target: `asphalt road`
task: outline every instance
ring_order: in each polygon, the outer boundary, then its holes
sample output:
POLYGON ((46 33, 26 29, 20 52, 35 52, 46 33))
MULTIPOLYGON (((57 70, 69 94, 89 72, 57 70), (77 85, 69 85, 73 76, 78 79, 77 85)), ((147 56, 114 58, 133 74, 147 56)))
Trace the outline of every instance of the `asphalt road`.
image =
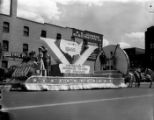
POLYGON ((8 112, 11 120, 154 120, 154 88, 148 88, 148 85, 141 85, 141 88, 133 88, 111 89, 88 90, 66 91, 55 91, 33 92, 12 92, 4 93, 2 102, 3 106, 3 110, 8 112))

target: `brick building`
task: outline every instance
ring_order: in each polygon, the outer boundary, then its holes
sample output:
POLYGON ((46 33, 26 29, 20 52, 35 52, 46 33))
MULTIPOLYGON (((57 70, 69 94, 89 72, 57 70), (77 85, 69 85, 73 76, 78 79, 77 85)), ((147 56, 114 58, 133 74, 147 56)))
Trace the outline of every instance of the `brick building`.
MULTIPOLYGON (((11 0, 10 10, 10 14, 8 15, 0 13, 0 50, 0 67, 5 68, 7 68, 11 66, 11 65, 15 65, 21 62, 22 55, 29 52, 33 50, 37 52, 38 52, 38 48, 42 45, 46 45, 40 40, 40 37, 44 37, 51 38, 55 39, 60 38, 71 41, 73 37, 75 41, 84 41, 88 44, 93 44, 97 45, 99 48, 99 50, 102 46, 103 36, 104 35, 88 31, 79 30, 74 28, 64 27, 52 24, 46 23, 41 23, 30 20, 25 19, 17 16, 17 0, 11 0)), ((96 57, 96 53, 92 54, 88 60, 85 64, 91 65, 93 69, 94 64, 94 61, 96 57)), ((49 51, 51 56, 52 64, 56 64, 58 62, 57 61, 55 57, 52 53, 53 52, 49 51)))
POLYGON ((130 61, 130 66, 131 68, 140 67, 145 67, 145 50, 140 48, 132 47, 134 48, 128 48, 124 49, 128 56, 130 61))

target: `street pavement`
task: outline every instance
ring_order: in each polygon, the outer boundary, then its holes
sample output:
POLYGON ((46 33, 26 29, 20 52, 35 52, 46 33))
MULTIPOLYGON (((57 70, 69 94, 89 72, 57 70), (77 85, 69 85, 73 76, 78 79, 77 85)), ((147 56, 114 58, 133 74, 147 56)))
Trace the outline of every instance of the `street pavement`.
POLYGON ((149 89, 147 84, 142 84, 140 88, 129 88, 109 89, 105 89, 85 90, 63 91, 54 91, 32 92, 9 92, 3 93, 3 100, 2 102, 3 106, 2 110, 8 112, 10 116, 10 120, 153 120, 154 110, 154 86, 149 89))

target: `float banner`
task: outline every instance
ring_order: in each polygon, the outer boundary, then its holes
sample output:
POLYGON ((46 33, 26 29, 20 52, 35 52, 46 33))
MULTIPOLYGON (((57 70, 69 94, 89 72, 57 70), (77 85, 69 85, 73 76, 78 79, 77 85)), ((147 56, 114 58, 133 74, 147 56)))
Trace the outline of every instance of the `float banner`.
POLYGON ((66 64, 60 64, 59 66, 61 73, 65 73, 76 74, 89 74, 90 72, 90 66, 86 65, 80 65, 66 64))
POLYGON ((81 50, 82 46, 83 43, 78 44, 77 42, 68 41, 64 40, 61 40, 60 45, 60 47, 63 52, 68 54, 72 57, 75 55, 80 55, 81 50))

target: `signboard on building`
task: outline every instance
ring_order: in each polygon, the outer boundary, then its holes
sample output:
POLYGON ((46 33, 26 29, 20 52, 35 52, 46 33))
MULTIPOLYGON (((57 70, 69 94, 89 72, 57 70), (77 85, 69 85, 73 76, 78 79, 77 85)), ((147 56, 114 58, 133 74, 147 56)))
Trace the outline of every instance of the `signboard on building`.
POLYGON ((11 60, 18 59, 22 59, 24 55, 23 53, 17 52, 3 52, 3 55, 1 55, 5 58, 10 58, 11 60))
POLYGON ((96 33, 88 31, 83 31, 76 29, 73 28, 73 31, 72 36, 77 37, 82 39, 86 39, 88 42, 97 43, 101 43, 102 45, 103 35, 96 33))
POLYGON ((72 36, 78 38, 82 39, 84 43, 88 44, 86 45, 91 45, 98 46, 98 50, 97 48, 89 57, 88 60, 96 60, 96 58, 99 52, 100 49, 101 51, 103 40, 103 35, 101 34, 96 33, 88 31, 83 31, 76 29, 73 28, 73 31, 72 36))

